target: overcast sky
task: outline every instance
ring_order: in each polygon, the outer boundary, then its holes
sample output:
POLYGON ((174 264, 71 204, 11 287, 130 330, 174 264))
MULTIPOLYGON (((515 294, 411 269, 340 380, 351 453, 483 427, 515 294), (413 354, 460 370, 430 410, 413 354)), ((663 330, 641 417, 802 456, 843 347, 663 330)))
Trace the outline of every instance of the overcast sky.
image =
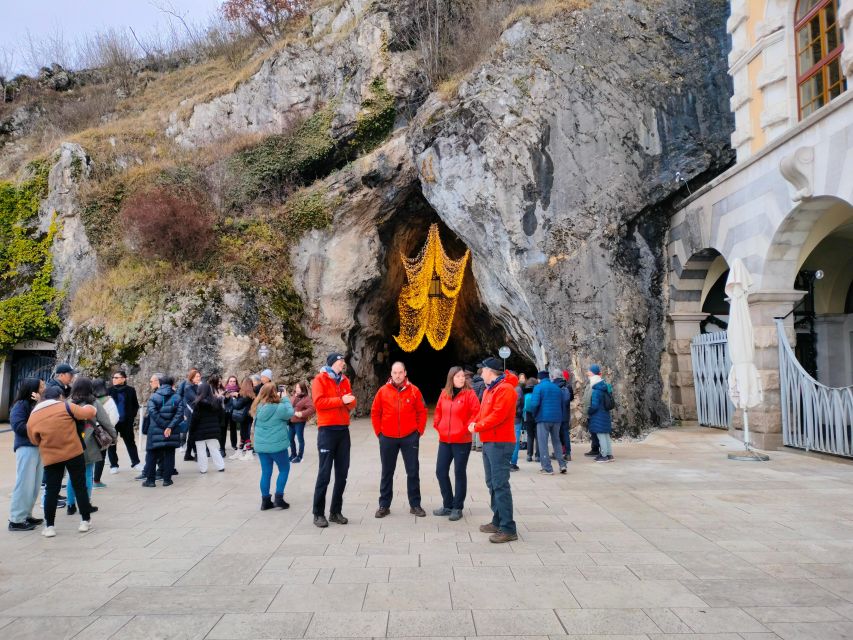
POLYGON ((130 25, 143 41, 151 33, 168 30, 168 17, 157 6, 165 6, 172 9, 190 23, 206 23, 222 4, 220 0, 0 0, 0 66, 9 56, 8 52, 14 52, 13 71, 30 73, 27 39, 27 30, 37 42, 52 38, 57 31, 61 32, 67 42, 71 43, 110 29, 126 31, 130 25))

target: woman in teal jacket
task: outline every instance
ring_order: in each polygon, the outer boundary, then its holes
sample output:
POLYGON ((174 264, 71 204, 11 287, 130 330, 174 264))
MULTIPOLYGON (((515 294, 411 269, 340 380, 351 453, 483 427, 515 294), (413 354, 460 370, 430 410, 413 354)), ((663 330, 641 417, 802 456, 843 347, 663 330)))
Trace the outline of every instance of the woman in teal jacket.
POLYGON ((283 494, 290 470, 290 462, 288 450, 290 445, 290 431, 288 422, 295 412, 287 396, 280 397, 274 384, 268 382, 260 390, 253 404, 250 413, 255 417, 253 447, 259 458, 262 470, 260 488, 262 497, 261 510, 267 510, 276 507, 286 510, 290 506, 284 499, 283 494), (279 471, 276 482, 275 502, 271 501, 270 486, 274 462, 279 471))

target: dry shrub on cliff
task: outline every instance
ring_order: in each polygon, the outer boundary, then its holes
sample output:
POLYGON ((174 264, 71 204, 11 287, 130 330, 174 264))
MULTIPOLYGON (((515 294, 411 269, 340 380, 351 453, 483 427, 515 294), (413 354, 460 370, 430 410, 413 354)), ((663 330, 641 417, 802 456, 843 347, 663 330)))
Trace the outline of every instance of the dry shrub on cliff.
POLYGON ((197 189, 186 187, 173 190, 156 184, 134 194, 124 202, 121 211, 121 221, 129 232, 135 249, 143 257, 152 256, 164 259, 174 264, 183 262, 193 264, 204 260, 209 254, 215 241, 214 228, 215 218, 205 196, 197 189))

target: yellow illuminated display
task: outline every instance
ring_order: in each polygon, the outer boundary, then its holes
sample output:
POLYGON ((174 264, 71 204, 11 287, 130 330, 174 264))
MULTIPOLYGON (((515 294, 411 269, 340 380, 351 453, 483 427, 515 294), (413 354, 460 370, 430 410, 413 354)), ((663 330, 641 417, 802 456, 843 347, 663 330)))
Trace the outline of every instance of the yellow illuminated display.
POLYGON ((431 224, 426 244, 413 260, 400 254, 407 277, 407 284, 403 286, 398 302, 400 321, 400 335, 393 338, 405 352, 414 352, 425 336, 434 350, 442 350, 448 341, 455 311, 458 295, 461 290, 466 266, 470 255, 469 249, 461 259, 453 260, 448 257, 441 243, 437 224, 431 224))

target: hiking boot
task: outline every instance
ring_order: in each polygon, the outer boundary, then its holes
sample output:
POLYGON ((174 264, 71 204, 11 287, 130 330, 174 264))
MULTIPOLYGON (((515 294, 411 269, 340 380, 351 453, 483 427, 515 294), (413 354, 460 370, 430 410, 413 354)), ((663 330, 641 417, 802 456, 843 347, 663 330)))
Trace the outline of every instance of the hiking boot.
POLYGON ((267 510, 272 509, 274 505, 270 496, 262 496, 262 502, 259 510, 267 510))
POLYGON ((342 525, 346 525, 349 520, 340 513, 332 513, 329 517, 329 521, 342 525))
POLYGON ((313 524, 317 527, 321 528, 325 528, 329 526, 327 519, 322 515, 315 515, 313 520, 313 524))
POLYGON ((489 536, 489 541, 493 543, 504 543, 518 540, 517 534, 505 533, 507 532, 499 531, 489 536))
POLYGON ((462 511, 461 509, 452 509, 449 518, 450 521, 456 521, 460 520, 463 516, 462 511))
POLYGON ((30 531, 35 529, 40 525, 30 522, 14 523, 10 521, 8 524, 8 531, 30 531))
POLYGON ((174 484, 173 480, 169 479, 167 479, 163 481, 163 485, 164 487, 171 486, 174 484))
POLYGON ((495 533, 499 532, 499 530, 492 522, 479 526, 479 531, 483 533, 495 533))
POLYGON ((516 464, 511 464, 510 467, 510 471, 518 471, 519 469, 518 465, 516 464))
POLYGON ((452 511, 451 509, 442 507, 437 509, 433 510, 433 515, 436 516, 447 516, 451 515, 452 511))
POLYGON ((153 481, 151 480, 147 480, 142 483, 143 488, 144 487, 155 487, 156 485, 157 484, 153 481))
POLYGON ((287 509, 291 506, 284 499, 282 494, 275 494, 274 506, 281 509, 287 509))
POLYGON ((390 508, 386 507, 379 507, 375 513, 375 518, 383 518, 390 514, 390 508))
POLYGON ((586 457, 596 457, 600 455, 599 451, 595 450, 591 450, 589 451, 584 453, 585 458, 586 457))
POLYGON ((412 514, 418 517, 424 517, 427 515, 423 508, 421 506, 417 506, 415 507, 411 507, 410 510, 410 514, 412 514))
POLYGON ((598 456, 594 458, 594 462, 608 462, 608 458, 606 456, 598 455, 598 456))

